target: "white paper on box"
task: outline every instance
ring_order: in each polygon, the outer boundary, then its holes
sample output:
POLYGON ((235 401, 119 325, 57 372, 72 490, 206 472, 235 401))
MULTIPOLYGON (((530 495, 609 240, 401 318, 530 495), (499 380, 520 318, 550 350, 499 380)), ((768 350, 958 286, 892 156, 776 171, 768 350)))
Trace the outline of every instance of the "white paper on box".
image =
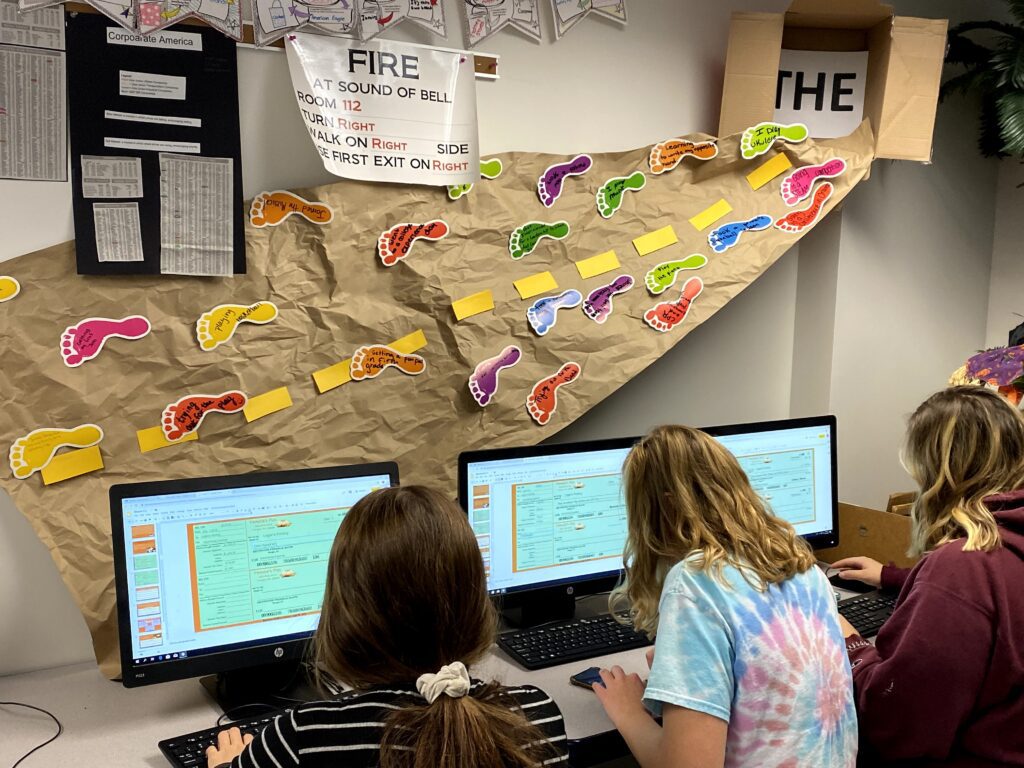
POLYGON ((119 74, 119 95, 125 97, 132 97, 154 99, 162 99, 184 101, 186 97, 186 84, 187 78, 183 77, 121 70, 119 74))
POLYGON ((98 261, 102 263, 109 262, 144 262, 144 255, 141 237, 141 224, 138 203, 134 202, 125 203, 93 203, 93 212, 98 261))
POLYGON ((140 158, 127 156, 103 156, 81 155, 81 161, 83 197, 88 199, 101 198, 141 198, 143 194, 142 166, 140 158))
POLYGON ((0 46, 0 178, 24 180, 63 181, 67 179, 67 150, 65 84, 65 56, 63 52, 15 46, 0 46))
POLYGON ((233 274, 233 160, 229 158, 199 157, 162 153, 160 157, 161 233, 161 274, 207 276, 229 276, 233 274))
POLYGON ((777 96, 773 120, 785 124, 806 123, 812 138, 835 138, 850 135, 863 120, 868 51, 844 52, 789 50, 784 48, 781 53, 777 96))

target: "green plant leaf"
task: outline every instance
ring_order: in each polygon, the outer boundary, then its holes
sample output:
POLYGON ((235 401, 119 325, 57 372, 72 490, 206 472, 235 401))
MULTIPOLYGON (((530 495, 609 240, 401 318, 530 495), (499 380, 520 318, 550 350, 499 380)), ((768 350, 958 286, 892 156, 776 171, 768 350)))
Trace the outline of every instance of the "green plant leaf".
POLYGON ((1004 38, 992 55, 991 62, 992 67, 998 74, 998 83, 999 87, 1012 86, 1017 89, 1024 89, 1024 40, 1004 38))
POLYGON ((951 34, 948 39, 948 47, 945 61, 949 64, 973 67, 981 67, 988 66, 993 53, 991 49, 972 40, 965 35, 951 34))
POLYGON ((978 144, 979 150, 984 157, 1004 157, 1003 147, 1004 143, 1001 135, 996 93, 992 90, 983 93, 979 118, 979 131, 978 144))
POLYGON ((966 94, 974 89, 984 77, 985 73, 974 69, 952 77, 940 85, 939 99, 940 103, 948 97, 957 94, 966 94))
POLYGON ((1004 93, 999 96, 996 103, 1000 135, 1003 143, 1001 151, 1005 153, 1020 156, 1024 155, 1024 92, 1018 91, 1004 93))
POLYGON ((970 21, 959 24, 951 28, 948 33, 950 35, 961 35, 965 33, 980 30, 986 30, 998 32, 1014 37, 1020 37, 1024 36, 1024 31, 1019 27, 1012 24, 990 20, 988 21, 970 21))
POLYGON ((1014 17, 1018 23, 1024 25, 1024 0, 1006 0, 1006 3, 1010 12, 1014 17))

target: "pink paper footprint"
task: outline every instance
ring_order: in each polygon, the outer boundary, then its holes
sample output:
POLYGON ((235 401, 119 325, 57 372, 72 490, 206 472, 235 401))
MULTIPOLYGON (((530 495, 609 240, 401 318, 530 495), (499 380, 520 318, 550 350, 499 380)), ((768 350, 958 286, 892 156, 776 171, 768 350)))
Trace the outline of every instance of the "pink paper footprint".
POLYGON ((837 177, 846 171, 846 162, 841 158, 834 158, 818 165, 806 166, 798 169, 789 174, 783 181, 780 188, 781 195, 786 205, 792 206, 806 199, 810 194, 815 182, 819 179, 829 179, 837 177))
POLYGON ((66 329, 62 335, 60 352, 67 367, 75 367, 98 356, 108 339, 114 337, 132 340, 141 339, 150 333, 151 326, 148 320, 141 316, 132 316, 117 320, 98 318, 90 318, 66 329))
POLYGON ((603 324, 612 313, 613 305, 612 299, 616 295, 624 293, 632 288, 634 284, 634 278, 629 275, 621 275, 609 284, 597 288, 589 294, 582 307, 584 314, 599 324, 603 324))
POLYGON ((469 387, 474 400, 481 406, 485 406, 490 402, 497 391, 499 374, 502 369, 513 366, 518 363, 522 355, 521 349, 514 345, 508 345, 498 355, 480 362, 469 379, 469 387))
POLYGON ((568 162, 555 164, 548 167, 540 177, 537 184, 539 197, 544 206, 550 208, 561 195, 563 182, 566 177, 576 175, 581 175, 587 172, 592 166, 592 158, 586 154, 580 154, 568 162))

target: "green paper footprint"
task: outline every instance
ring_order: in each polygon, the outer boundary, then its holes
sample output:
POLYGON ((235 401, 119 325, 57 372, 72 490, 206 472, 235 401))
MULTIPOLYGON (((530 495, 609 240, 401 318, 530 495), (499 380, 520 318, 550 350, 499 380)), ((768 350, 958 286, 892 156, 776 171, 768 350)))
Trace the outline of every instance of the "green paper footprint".
POLYGON ((808 138, 809 133, 806 125, 799 123, 787 125, 775 122, 763 122, 745 130, 742 135, 740 144, 742 157, 749 160, 765 153, 771 148, 778 139, 792 143, 800 143, 808 138))
MULTIPOLYGON (((480 175, 484 178, 490 180, 498 178, 503 170, 503 165, 501 159, 495 158, 494 159, 486 160, 480 162, 480 175)), ((454 201, 469 194, 474 185, 470 184, 452 185, 448 185, 447 189, 449 199, 454 201)))
POLYGON ((680 271, 698 269, 706 265, 708 259, 700 254, 693 254, 681 260, 664 262, 655 266, 645 275, 645 283, 650 293, 654 295, 661 294, 674 284, 680 271))
POLYGON ((611 217, 621 206, 626 191, 636 191, 642 189, 646 183, 646 177, 642 172, 638 171, 627 177, 615 177, 605 182, 598 191, 596 197, 598 212, 606 219, 611 217))
POLYGON ((525 224, 513 231, 509 240, 509 250, 512 258, 517 260, 533 252, 541 239, 546 238, 561 240, 568 236, 570 229, 568 222, 564 221, 549 223, 534 221, 525 224))

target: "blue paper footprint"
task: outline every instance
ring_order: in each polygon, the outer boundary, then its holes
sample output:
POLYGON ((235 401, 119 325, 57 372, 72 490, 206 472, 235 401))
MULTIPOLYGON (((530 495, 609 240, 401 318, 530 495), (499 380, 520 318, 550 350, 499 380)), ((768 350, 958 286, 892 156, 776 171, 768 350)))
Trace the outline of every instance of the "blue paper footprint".
POLYGON ((560 309, 577 307, 582 303, 583 297, 579 291, 571 289, 556 296, 541 297, 527 311, 527 318, 534 331, 541 336, 545 335, 557 322, 557 314, 560 309))
POLYGON ((736 245, 742 233, 746 231, 757 231, 769 228, 772 223, 772 217, 763 214, 746 221, 727 223, 713 230, 708 237, 709 244, 716 253, 721 253, 736 245))

